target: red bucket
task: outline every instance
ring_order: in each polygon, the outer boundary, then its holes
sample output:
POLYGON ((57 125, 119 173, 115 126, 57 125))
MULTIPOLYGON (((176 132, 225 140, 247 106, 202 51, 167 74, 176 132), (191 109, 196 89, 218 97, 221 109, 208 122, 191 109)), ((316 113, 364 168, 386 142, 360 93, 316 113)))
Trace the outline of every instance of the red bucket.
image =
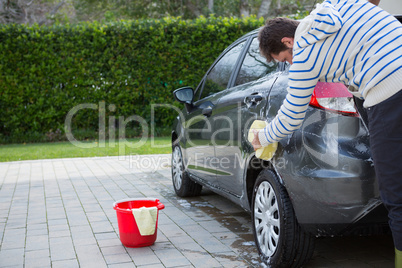
POLYGON ((131 248, 150 246, 156 241, 159 210, 164 209, 164 204, 160 203, 158 199, 129 199, 125 200, 121 200, 114 203, 113 207, 116 211, 117 216, 120 239, 123 245, 127 247, 133 247, 131 248), (155 229, 155 233, 152 235, 141 235, 139 229, 132 213, 132 209, 142 208, 143 207, 157 207, 158 211, 157 216, 155 229))

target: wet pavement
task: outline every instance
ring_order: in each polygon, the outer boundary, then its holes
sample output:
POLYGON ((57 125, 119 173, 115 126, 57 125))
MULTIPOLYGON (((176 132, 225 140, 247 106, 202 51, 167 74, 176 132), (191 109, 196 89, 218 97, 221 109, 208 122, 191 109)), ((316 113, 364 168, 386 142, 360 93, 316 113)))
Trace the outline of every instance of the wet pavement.
MULTIPOLYGON (((171 181, 169 155, 153 155, 147 156, 59 159, 0 163, 0 267, 197 267, 265 267, 260 262, 253 238, 250 215, 233 203, 207 190, 203 190, 201 197, 180 198, 175 195, 171 181), (113 208, 113 202, 127 198, 157 198, 165 205, 165 209, 159 211, 157 240, 153 246, 139 248, 125 248, 120 242, 116 213, 113 208)), ((306 267, 394 267, 393 262, 394 257, 392 239, 388 234, 379 236, 355 237, 317 238, 315 251, 312 259, 306 267)))

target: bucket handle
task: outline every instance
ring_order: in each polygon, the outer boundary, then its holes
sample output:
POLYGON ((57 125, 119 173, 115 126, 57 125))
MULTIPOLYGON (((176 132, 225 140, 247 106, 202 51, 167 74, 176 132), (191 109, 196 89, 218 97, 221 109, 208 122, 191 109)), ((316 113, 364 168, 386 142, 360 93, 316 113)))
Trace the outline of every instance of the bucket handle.
POLYGON ((165 208, 165 205, 158 200, 160 199, 152 198, 126 198, 128 199, 124 199, 114 202, 113 207, 116 207, 117 204, 123 202, 129 201, 144 200, 155 201, 157 205, 155 206, 159 209, 157 210, 161 210, 165 208))

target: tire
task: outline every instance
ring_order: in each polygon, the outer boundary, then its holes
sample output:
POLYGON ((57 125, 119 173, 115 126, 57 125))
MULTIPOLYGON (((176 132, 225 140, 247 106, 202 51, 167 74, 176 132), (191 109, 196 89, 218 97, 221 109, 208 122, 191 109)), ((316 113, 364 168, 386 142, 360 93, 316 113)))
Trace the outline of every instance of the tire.
POLYGON ((190 179, 184 168, 183 158, 180 146, 178 144, 174 146, 172 152, 171 168, 172 174, 172 180, 174 189, 177 195, 181 197, 196 196, 201 194, 202 186, 190 179))
POLYGON ((270 170, 263 170, 258 176, 253 190, 252 207, 252 216, 254 239, 262 260, 269 267, 300 267, 308 262, 311 258, 313 254, 315 243, 315 238, 310 234, 303 231, 297 222, 292 205, 285 188, 279 181, 278 177, 270 170))

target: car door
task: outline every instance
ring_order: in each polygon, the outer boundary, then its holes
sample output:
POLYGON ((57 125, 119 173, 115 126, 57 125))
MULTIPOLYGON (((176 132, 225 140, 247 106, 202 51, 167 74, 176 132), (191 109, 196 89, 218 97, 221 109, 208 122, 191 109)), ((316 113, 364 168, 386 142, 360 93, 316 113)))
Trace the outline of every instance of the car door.
POLYGON ((246 141, 249 127, 255 119, 260 119, 265 120, 265 108, 270 90, 274 84, 278 75, 278 64, 274 62, 268 64, 264 57, 260 55, 258 38, 254 36, 249 41, 250 46, 244 56, 244 60, 240 62, 237 75, 232 82, 233 87, 225 91, 225 93, 220 99, 216 109, 216 114, 214 122, 214 131, 213 140, 215 144, 216 160, 216 170, 219 187, 226 192, 238 197, 242 194, 243 184, 243 178, 245 166, 245 158, 248 156, 243 153, 245 149, 253 152, 251 145, 246 141))
POLYGON ((196 99, 198 95, 199 100, 194 103, 194 108, 191 113, 187 116, 185 125, 186 131, 186 147, 185 151, 187 162, 187 167, 191 175, 195 176, 197 180, 202 180, 212 186, 217 186, 216 181, 216 174, 214 166, 215 156, 215 149, 212 140, 214 119, 216 115, 216 106, 220 97, 222 96, 222 92, 227 88, 233 74, 234 69, 245 44, 245 41, 240 41, 230 47, 220 56, 207 73, 201 83, 196 92, 196 99))

